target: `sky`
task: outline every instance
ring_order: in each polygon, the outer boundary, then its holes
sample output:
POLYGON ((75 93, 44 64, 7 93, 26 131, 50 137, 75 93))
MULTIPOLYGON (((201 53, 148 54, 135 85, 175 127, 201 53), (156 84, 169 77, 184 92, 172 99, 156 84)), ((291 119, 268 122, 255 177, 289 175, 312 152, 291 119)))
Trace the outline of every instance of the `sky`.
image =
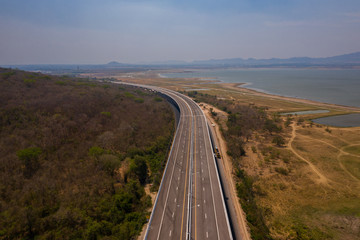
POLYGON ((0 0, 0 65, 15 64, 99 64, 115 61, 126 63, 145 63, 172 60, 182 60, 186 61, 231 58, 254 58, 325 57, 338 55, 360 51, 360 0, 200 0, 0 0))

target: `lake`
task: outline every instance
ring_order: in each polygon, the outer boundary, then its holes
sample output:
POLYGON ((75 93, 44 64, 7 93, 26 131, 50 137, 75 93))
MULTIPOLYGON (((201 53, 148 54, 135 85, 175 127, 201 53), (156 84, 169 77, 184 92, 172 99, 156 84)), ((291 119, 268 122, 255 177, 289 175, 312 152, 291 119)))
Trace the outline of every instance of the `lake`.
POLYGON ((178 73, 168 73, 163 75, 170 78, 199 78, 214 79, 228 83, 245 83, 242 87, 277 95, 306 99, 322 102, 355 107, 360 107, 360 70, 346 69, 337 70, 321 69, 234 69, 229 70, 206 70, 178 73))
POLYGON ((313 122, 321 124, 339 127, 356 127, 360 126, 360 114, 346 114, 348 115, 343 115, 333 116, 321 118, 313 119, 313 122))

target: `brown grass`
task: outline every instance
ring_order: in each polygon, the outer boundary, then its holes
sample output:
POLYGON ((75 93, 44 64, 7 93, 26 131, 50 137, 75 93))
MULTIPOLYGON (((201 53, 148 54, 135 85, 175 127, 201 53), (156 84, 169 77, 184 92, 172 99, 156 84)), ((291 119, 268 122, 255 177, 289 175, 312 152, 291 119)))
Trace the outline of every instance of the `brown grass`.
MULTIPOLYGON (((359 237, 360 217, 360 204, 358 200, 360 196, 360 157, 358 145, 352 145, 355 135, 360 135, 360 128, 352 128, 351 133, 348 129, 340 128, 331 128, 331 133, 326 132, 325 128, 313 127, 306 123, 299 126, 293 125, 287 129, 288 141, 294 140, 287 148, 279 149, 281 158, 268 160, 258 151, 254 154, 250 147, 267 146, 271 143, 261 142, 255 139, 248 144, 247 155, 244 159, 244 165, 247 172, 257 178, 256 184, 259 189, 258 201, 260 206, 266 210, 267 214, 266 218, 273 237, 277 239, 296 239, 296 232, 300 226, 307 226, 306 232, 311 236, 316 238, 355 239, 359 237), (290 174, 284 175, 274 170, 280 167, 289 170, 290 174)), ((359 136, 356 141, 360 142, 359 136)))

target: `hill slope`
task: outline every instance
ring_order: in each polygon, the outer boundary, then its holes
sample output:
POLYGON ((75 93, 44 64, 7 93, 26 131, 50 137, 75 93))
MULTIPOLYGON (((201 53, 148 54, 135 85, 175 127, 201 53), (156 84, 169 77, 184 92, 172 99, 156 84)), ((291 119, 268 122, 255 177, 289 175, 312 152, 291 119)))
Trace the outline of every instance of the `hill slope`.
POLYGON ((144 185, 151 183, 155 190, 161 179, 161 174, 166 161, 167 151, 171 142, 174 125, 173 112, 167 103, 155 95, 132 88, 106 83, 95 83, 77 79, 73 80, 65 77, 52 77, 40 74, 4 69, 0 69, 0 213, 0 239, 95 239, 102 236, 118 239, 131 239, 138 234, 146 220, 147 209, 151 204, 150 197, 145 194, 144 185))

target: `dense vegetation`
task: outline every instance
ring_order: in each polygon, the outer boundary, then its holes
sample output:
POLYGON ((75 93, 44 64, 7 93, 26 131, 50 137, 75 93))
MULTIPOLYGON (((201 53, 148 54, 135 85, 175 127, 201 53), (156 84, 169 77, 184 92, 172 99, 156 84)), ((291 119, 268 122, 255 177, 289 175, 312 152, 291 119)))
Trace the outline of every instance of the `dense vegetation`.
MULTIPOLYGON (((218 99, 216 96, 195 92, 188 92, 188 95, 192 97, 198 102, 206 102, 228 113, 228 118, 226 124, 226 128, 222 128, 223 133, 228 146, 228 154, 233 160, 233 164, 237 181, 237 193, 242 207, 246 214, 246 217, 250 228, 252 239, 271 239, 270 232, 265 222, 264 218, 265 210, 258 206, 256 199, 256 195, 257 193, 253 186, 254 180, 251 176, 247 175, 242 168, 241 161, 241 157, 245 155, 244 145, 254 132, 262 132, 272 137, 277 145, 282 144, 282 138, 279 134, 282 130, 277 115, 269 116, 265 109, 250 105, 246 106, 237 104, 232 101, 218 99)), ((216 118, 216 113, 211 111, 214 117, 216 118)))
POLYGON ((172 137, 174 126, 174 117, 169 105, 151 93, 120 85, 87 81, 5 69, 0 70, 0 239, 132 239, 138 235, 149 214, 147 209, 151 204, 151 200, 144 190, 145 184, 151 184, 154 191, 158 187, 172 137))

